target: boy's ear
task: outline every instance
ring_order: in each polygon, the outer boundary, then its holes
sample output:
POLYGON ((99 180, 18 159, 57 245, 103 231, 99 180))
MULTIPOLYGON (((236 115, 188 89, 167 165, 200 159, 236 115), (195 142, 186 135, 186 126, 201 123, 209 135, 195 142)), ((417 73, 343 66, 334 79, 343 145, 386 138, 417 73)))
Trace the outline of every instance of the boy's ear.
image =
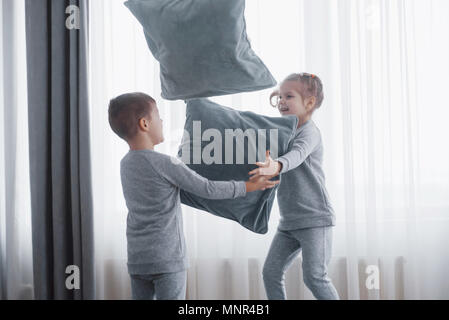
POLYGON ((149 127, 150 124, 148 120, 144 118, 141 118, 139 121, 139 129, 141 129, 142 131, 146 131, 150 128, 149 127))

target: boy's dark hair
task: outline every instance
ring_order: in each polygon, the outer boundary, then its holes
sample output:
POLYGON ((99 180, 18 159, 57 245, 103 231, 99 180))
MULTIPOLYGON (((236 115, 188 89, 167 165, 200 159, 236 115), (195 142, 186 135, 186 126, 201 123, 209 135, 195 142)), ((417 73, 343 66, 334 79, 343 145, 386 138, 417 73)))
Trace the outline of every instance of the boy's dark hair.
POLYGON ((133 138, 137 133, 139 120, 146 116, 150 115, 153 106, 152 105, 156 103, 152 97, 143 93, 137 92, 135 93, 129 93, 121 95, 111 100, 109 104, 109 122, 112 129, 119 137, 127 141, 133 138))

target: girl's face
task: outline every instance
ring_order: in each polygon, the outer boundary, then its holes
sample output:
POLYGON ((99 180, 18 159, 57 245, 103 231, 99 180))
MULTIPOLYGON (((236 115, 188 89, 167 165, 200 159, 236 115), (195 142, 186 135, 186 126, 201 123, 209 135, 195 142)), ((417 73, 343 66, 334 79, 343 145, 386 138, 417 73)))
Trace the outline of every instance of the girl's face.
POLYGON ((296 115, 299 119, 307 114, 306 105, 305 107, 304 101, 302 97, 299 93, 298 86, 300 86, 300 83, 293 81, 286 81, 281 84, 279 92, 280 93, 279 98, 278 108, 279 112, 283 115, 296 115))
POLYGON ((316 98, 313 96, 303 99, 299 92, 300 90, 301 83, 294 81, 284 81, 281 86, 279 92, 279 98, 278 109, 282 115, 296 115, 300 121, 305 121, 309 119, 315 107, 316 102, 316 98))

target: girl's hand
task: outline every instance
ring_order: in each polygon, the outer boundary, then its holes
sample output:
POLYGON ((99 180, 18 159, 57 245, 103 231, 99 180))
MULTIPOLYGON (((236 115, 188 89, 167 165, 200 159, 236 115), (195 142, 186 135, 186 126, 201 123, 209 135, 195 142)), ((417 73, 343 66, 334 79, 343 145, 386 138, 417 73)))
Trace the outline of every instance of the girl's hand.
POLYGON ((261 177, 262 176, 268 177, 268 179, 270 179, 279 175, 282 169, 282 164, 278 162, 273 160, 270 155, 269 149, 266 153, 266 160, 264 163, 258 162, 256 162, 256 165, 260 167, 248 173, 253 176, 249 178, 251 179, 249 180, 257 179, 261 177))

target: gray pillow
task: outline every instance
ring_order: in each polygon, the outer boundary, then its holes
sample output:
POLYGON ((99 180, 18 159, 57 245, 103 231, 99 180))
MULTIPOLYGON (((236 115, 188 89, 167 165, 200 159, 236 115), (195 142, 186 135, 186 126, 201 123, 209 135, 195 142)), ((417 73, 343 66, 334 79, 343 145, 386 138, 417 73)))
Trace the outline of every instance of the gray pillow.
POLYGON ((246 24, 244 15, 245 5, 245 0, 182 0, 129 0, 125 4, 142 25, 144 30, 148 45, 155 58, 160 62, 162 97, 169 100, 186 100, 192 98, 208 97, 260 90, 276 86, 276 81, 264 64, 251 48, 246 32, 246 24))
MULTIPOLYGON (((250 112, 239 111, 219 105, 207 99, 196 99, 187 101, 186 120, 183 138, 178 155, 184 163, 199 174, 211 180, 226 181, 234 180, 238 181, 250 179, 248 173, 256 167, 255 161, 264 161, 266 150, 270 150, 273 158, 284 155, 293 141, 298 121, 297 116, 275 117, 269 117, 250 112), (243 138, 245 133, 247 138, 243 138)), ((249 193, 244 197, 226 200, 213 200, 205 199, 181 190, 181 202, 186 205, 203 210, 218 216, 238 222, 244 227, 256 233, 265 234, 268 230, 268 222, 275 195, 276 188, 249 193)))

